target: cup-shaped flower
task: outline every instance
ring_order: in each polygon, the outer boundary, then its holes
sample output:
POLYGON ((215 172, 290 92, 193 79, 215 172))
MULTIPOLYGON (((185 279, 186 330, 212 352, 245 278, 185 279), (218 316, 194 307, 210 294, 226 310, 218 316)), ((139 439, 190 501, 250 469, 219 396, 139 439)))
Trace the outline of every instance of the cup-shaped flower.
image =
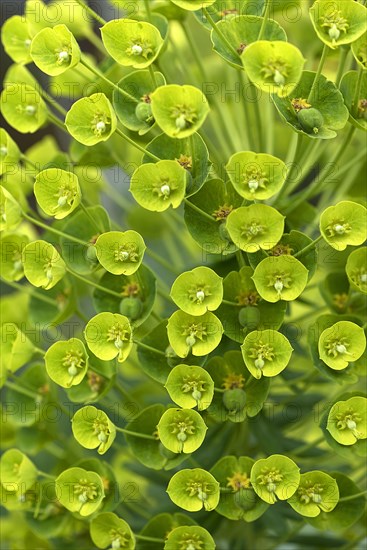
POLYGON ((346 265, 346 273, 351 284, 361 292, 367 294, 367 247, 363 247, 353 251, 349 256, 346 265))
POLYGON ((16 371, 30 361, 35 351, 35 346, 24 333, 20 330, 16 324, 4 322, 1 326, 0 332, 1 338, 0 344, 1 356, 1 364, 3 364, 8 371, 12 372, 16 371))
POLYGON ((292 256, 286 256, 277 256, 267 257, 258 264, 255 270, 252 278, 255 284, 257 291, 263 299, 269 302, 276 302, 280 300, 291 301, 296 299, 303 291, 307 285, 308 271, 304 265, 298 260, 292 256))
POLYGON ((342 445, 347 446, 353 445, 358 441, 367 438, 367 398, 359 396, 355 396, 343 401, 339 401, 334 404, 330 410, 327 422, 327 429, 334 440, 342 445))
POLYGON ((81 201, 81 192, 78 177, 71 172, 63 170, 59 168, 49 168, 38 173, 35 180, 34 187, 34 194, 39 205, 46 214, 57 219, 63 219, 76 209, 79 205, 81 201))
POLYGON ((116 435, 116 430, 114 425, 110 420, 105 412, 96 408, 96 407, 88 405, 78 410, 74 415, 72 419, 72 427, 73 435, 80 445, 88 449, 94 449, 98 448, 98 453, 102 455, 111 447, 116 435))
POLYGON ((21 15, 15 15, 5 20, 2 26, 1 33, 1 39, 4 49, 7 54, 15 63, 23 65, 31 62, 32 60, 30 55, 31 37, 26 20, 21 15))
POLYGON ((211 268, 201 266, 189 271, 182 273, 174 282, 172 286, 170 296, 177 306, 186 313, 193 315, 201 315, 208 311, 215 311, 220 305, 223 298, 223 289, 222 278, 215 273, 211 268))
POLYGON ((9 449, 4 452, 0 461, 0 470, 1 484, 6 491, 16 492, 18 498, 22 498, 25 492, 33 487, 37 479, 38 472, 36 467, 28 457, 18 449, 9 449))
POLYGON ((120 518, 115 514, 111 512, 103 512, 92 519, 90 526, 90 535, 93 542, 98 548, 103 549, 109 548, 114 549, 134 550, 135 546, 135 538, 128 523, 124 520, 120 518))
POLYGON ((0 100, 1 111, 5 119, 11 127, 15 128, 18 132, 25 133, 33 133, 40 129, 46 122, 48 118, 48 112, 46 104, 36 89, 29 84, 23 83, 15 83, 7 82, 1 95, 0 100))
POLYGON ((168 485, 167 492, 174 504, 190 512, 198 511, 204 508, 207 512, 215 509, 218 504, 220 496, 219 484, 213 476, 208 472, 199 468, 193 469, 185 469, 180 471, 173 475, 168 485))
POLYGON ((292 44, 282 41, 269 41, 259 40, 249 45, 244 51, 241 57, 246 72, 251 81, 260 89, 269 93, 273 93, 285 98, 294 89, 301 77, 303 68, 305 61, 299 49, 292 44))
POLYGON ((146 247, 143 239, 140 234, 132 230, 124 232, 114 231, 104 233, 99 236, 96 242, 96 252, 99 263, 110 273, 117 275, 123 275, 128 276, 134 274, 141 265, 146 247))
POLYGON ((132 347, 132 330, 128 318, 122 315, 108 312, 103 312, 93 317, 88 323, 85 329, 85 336, 88 347, 98 358, 105 361, 109 361, 117 357, 119 362, 123 362, 127 359, 132 347))
POLYGON ((190 352, 195 356, 202 356, 206 355, 215 349, 219 344, 221 340, 223 332, 223 328, 221 323, 217 317, 211 312, 207 312, 203 315, 199 316, 193 316, 181 311, 175 311, 168 320, 167 331, 169 342, 175 353, 180 357, 185 358, 190 352))
POLYGON ((80 49, 73 35, 70 31, 64 24, 53 26, 53 28, 49 27, 43 29, 33 38, 31 46, 30 54, 33 61, 41 71, 51 76, 57 76, 76 66, 80 62, 81 54, 80 49))
POLYGON ((247 335, 241 348, 244 361, 249 371, 255 378, 260 379, 262 375, 266 377, 272 377, 277 375, 285 369, 291 357, 293 349, 288 340, 284 335, 274 330, 267 329, 262 331, 255 331, 251 332, 247 335))
POLYGON ((16 228, 19 224, 21 220, 21 210, 20 206, 14 197, 2 186, 0 186, 0 231, 9 230, 16 228))
POLYGON ((287 501, 295 511, 305 517, 315 517, 319 515, 321 511, 328 513, 334 509, 338 503, 339 499, 339 490, 338 485, 335 479, 322 471, 314 470, 301 475, 299 486, 296 493, 287 501))
POLYGON ((65 263, 54 246, 43 240, 39 240, 32 242, 25 246, 22 256, 25 276, 32 285, 36 287, 41 287, 47 290, 52 288, 62 279, 66 272, 66 267, 65 263))
POLYGON ((157 426, 159 439, 166 448, 175 453, 192 453, 198 449, 204 441, 207 427, 204 421, 199 413, 191 409, 180 409, 170 408, 164 412, 157 426))
POLYGON ((213 4, 217 0, 171 0, 172 2, 181 8, 190 11, 196 11, 209 6, 213 4))
POLYGON ((211 377, 207 371, 201 367, 181 364, 174 367, 171 371, 167 379, 165 386, 172 400, 181 407, 188 409, 198 407, 199 411, 207 409, 212 401, 214 393, 214 383, 211 377))
POLYGON ((272 248, 278 243, 282 236, 284 231, 284 216, 275 209, 269 206, 261 204, 253 204, 251 205, 238 208, 232 211, 227 218, 226 227, 230 237, 236 246, 248 253, 254 253, 261 249, 268 250, 272 248))
POLYGON ((52 380, 59 385, 65 388, 80 384, 84 378, 88 369, 88 356, 84 345, 82 341, 76 338, 72 338, 66 341, 57 341, 48 349, 45 355, 45 364, 47 373, 52 380))
POLYGON ((268 199, 277 193, 281 188, 285 180, 287 173, 287 169, 285 163, 279 159, 271 155, 261 153, 259 154, 248 151, 236 153, 230 158, 226 166, 226 170, 237 193, 246 199, 251 201, 268 199))
POLYGON ((24 277, 24 273, 22 261, 22 249, 30 242, 27 236, 16 233, 7 233, 0 238, 0 265, 1 275, 4 280, 11 281, 18 281, 24 277))
POLYGON ((165 543, 164 550, 190 549, 213 550, 216 548, 214 540, 208 531, 202 527, 195 525, 191 525, 189 526, 182 526, 176 527, 169 532, 165 543))
POLYGON ((88 97, 84 97, 75 102, 67 113, 65 121, 66 127, 73 138, 77 141, 87 146, 92 146, 100 142, 107 141, 115 131, 117 126, 117 119, 111 103, 103 93, 96 93, 88 97))
POLYGON ((158 56, 163 44, 163 39, 158 29, 153 25, 147 22, 143 22, 125 18, 110 21, 101 28, 102 39, 105 47, 110 56, 121 65, 128 67, 133 67, 138 69, 142 69, 152 64, 158 56))
POLYGON ((193 134, 202 126, 210 110, 208 102, 201 90, 190 85, 181 85, 172 84, 157 88, 151 95, 151 103, 153 115, 157 123, 164 133, 170 137, 179 138, 184 138, 193 134))
POLYGON ((175 160, 162 160, 155 163, 151 163, 143 164, 137 168, 132 176, 130 186, 130 190, 134 198, 140 206, 150 211, 161 212, 168 209, 169 207, 178 208, 184 199, 188 177, 187 171, 175 160))
POLYGON ((300 479, 300 471, 297 465, 289 458, 282 455, 274 454, 265 459, 261 459, 255 462, 251 470, 251 474, 250 478, 253 488, 261 499, 270 504, 274 504, 277 500, 288 500, 296 491, 299 485, 300 479))
POLYGON ((367 11, 365 7, 359 3, 342 0, 334 0, 331 2, 328 0, 316 0, 310 9, 310 17, 315 30, 319 38, 328 46, 333 49, 341 45, 352 43, 362 35, 367 29, 367 11))
POLYGON ((330 206, 321 214, 320 221, 320 230, 322 235, 329 245, 338 251, 342 251, 346 249, 347 245, 357 246, 362 244, 367 238, 367 209, 360 204, 350 201, 342 201, 334 206, 330 206))
POLYGON ((74 513, 78 513, 84 517, 88 516, 97 511, 105 497, 103 482, 102 478, 95 472, 86 470, 78 467, 75 467, 64 470, 55 480, 56 493, 59 503, 68 510, 74 513))
POLYGON ((355 361, 361 357, 365 350, 366 346, 366 339, 363 328, 350 321, 339 321, 323 331, 320 336, 318 344, 319 355, 321 360, 327 365, 334 370, 342 370, 346 368, 348 364, 355 361))
POLYGON ((14 165, 18 164, 21 154, 18 146, 10 136, 6 130, 0 128, 0 175, 4 174, 10 170, 13 170, 14 165))

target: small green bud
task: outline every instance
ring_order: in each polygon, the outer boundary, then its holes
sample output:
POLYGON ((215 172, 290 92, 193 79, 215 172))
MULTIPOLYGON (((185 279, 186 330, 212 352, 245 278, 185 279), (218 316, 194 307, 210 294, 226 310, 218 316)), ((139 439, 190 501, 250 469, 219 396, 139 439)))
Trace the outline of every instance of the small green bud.
POLYGON ((140 298, 132 297, 127 297, 121 301, 119 309, 121 314, 124 315, 133 321, 139 318, 141 314, 143 309, 143 305, 140 298))
POLYGON ((137 106, 135 112, 135 114, 139 121, 144 122, 151 122, 152 118, 152 111, 150 103, 143 102, 139 102, 137 106))
POLYGON ((237 389, 233 389, 225 391, 223 395, 223 403, 226 409, 230 412, 241 412, 244 407, 246 403, 246 395, 244 391, 239 388, 235 388, 237 389))

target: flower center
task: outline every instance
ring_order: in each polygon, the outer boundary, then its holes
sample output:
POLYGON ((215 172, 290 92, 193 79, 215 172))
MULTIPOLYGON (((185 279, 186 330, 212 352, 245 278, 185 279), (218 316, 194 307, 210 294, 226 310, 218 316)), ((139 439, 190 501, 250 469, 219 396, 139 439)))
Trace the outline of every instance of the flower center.
POLYGON ((296 112, 297 113, 304 109, 307 109, 311 107, 311 104, 308 103, 306 99, 300 98, 293 98, 291 101, 291 103, 293 107, 296 112))
POLYGON ((279 58, 271 60, 266 64, 265 63, 260 71, 264 78, 265 79, 270 80, 275 84, 280 87, 284 86, 287 76, 288 78, 289 65, 283 60, 279 58))
POLYGON ((259 235, 263 235, 266 229, 258 221, 254 220, 249 224, 247 224, 241 227, 241 236, 251 239, 258 236, 259 235))
POLYGON ((313 485, 311 481, 309 481, 303 486, 299 487, 297 491, 299 496, 300 501, 304 504, 314 503, 319 505, 322 501, 321 493, 323 492, 323 487, 317 483, 313 485))
POLYGON ((181 443, 180 450, 182 453, 184 443, 189 435, 193 435, 195 432, 195 428, 193 420, 186 418, 181 415, 177 415, 173 421, 170 425, 172 434, 176 435, 177 440, 181 443))
POLYGON ((265 361, 272 362, 275 356, 273 349, 275 349, 268 344, 263 344, 261 340, 252 348, 250 348, 250 352, 249 356, 254 359, 255 359, 254 363, 256 368, 263 369, 265 365, 265 361))
POLYGON ((120 529, 111 529, 109 533, 111 540, 111 548, 114 549, 124 548, 129 545, 128 544, 130 540, 130 538, 129 534, 125 532, 120 529))
POLYGON ((197 115, 195 110, 185 105, 178 105, 172 109, 171 113, 171 117, 175 119, 175 123, 177 130, 183 130, 193 125, 197 119, 197 115))
POLYGON ((336 426, 338 430, 342 431, 346 430, 350 430, 357 440, 361 438, 361 433, 357 430, 357 426, 359 422, 363 419, 356 413, 352 409, 348 409, 347 411, 336 415, 336 426))
POLYGON ((64 47, 64 49, 57 51, 56 52, 57 65, 61 65, 65 63, 68 63, 70 59, 71 50, 70 47, 64 47))
POLYGON ((198 498, 203 502, 208 499, 207 498, 209 492, 210 494, 210 488, 209 484, 204 482, 192 481, 193 482, 188 482, 186 485, 186 492, 188 492, 190 497, 196 496, 198 498))
POLYGON ((79 482, 74 485, 74 494, 78 496, 79 502, 83 505, 89 501, 95 501, 98 496, 97 486, 94 483, 90 482, 86 479, 80 479, 79 482))
POLYGON ((97 419, 93 422, 94 433, 97 437, 101 444, 102 443, 106 443, 110 434, 110 433, 107 422, 97 419))
POLYGON ((239 374, 231 373, 225 377, 223 382, 222 385, 223 386, 225 390, 236 389, 243 389, 245 380, 242 374, 239 374))
POLYGON ((334 358, 336 358, 340 355, 351 355, 348 351, 349 344, 346 339, 347 338, 341 338, 337 339, 331 339, 326 341, 325 343, 325 347, 328 355, 334 358))
POLYGON ((340 38, 341 31, 346 33, 349 27, 348 21, 342 16, 340 10, 335 9, 328 14, 320 18, 322 22, 321 26, 329 35, 333 43, 340 38))
POLYGON ((202 397, 202 394, 205 390, 205 386, 204 388, 205 382, 200 379, 199 375, 188 375, 183 378, 183 383, 181 389, 185 394, 190 392, 192 397, 199 403, 202 397))
POLYGON ((204 303, 203 302, 206 297, 211 295, 208 285, 197 285, 199 286, 192 287, 189 289, 188 294, 190 301, 191 301, 198 304, 204 303))
POLYGON ((136 57, 141 56, 147 59, 151 56, 154 52, 150 44, 150 43, 145 41, 140 38, 137 38, 131 45, 131 46, 126 49, 126 53, 128 56, 132 56, 136 57))
POLYGON ((62 365, 67 368, 69 374, 73 379, 78 373, 78 369, 82 369, 85 363, 83 356, 81 351, 75 350, 71 350, 65 355, 62 361, 62 365))
POLYGON ((109 117, 102 113, 98 113, 100 114, 95 114, 93 118, 91 123, 92 129, 95 135, 99 137, 100 137, 105 133, 106 133, 111 123, 111 121, 109 117))
POLYGON ((262 170, 257 166, 248 166, 242 175, 242 181, 245 186, 247 185, 251 193, 253 194, 259 189, 266 189, 266 185, 269 185, 269 180, 266 176, 266 172, 262 170))
POLYGON ((277 488, 277 484, 283 480, 283 476, 278 469, 272 470, 262 469, 262 474, 257 477, 257 481, 258 481, 260 485, 265 485, 268 492, 271 493, 275 492, 277 488))
POLYGON ((197 339, 202 340, 200 341, 205 341, 207 336, 207 330, 206 326, 201 323, 194 323, 183 328, 182 336, 187 336, 186 340, 186 344, 191 347, 195 344, 197 339))
POLYGON ((238 491, 241 489, 247 489, 251 487, 251 485, 250 480, 246 474, 240 472, 236 472, 233 476, 229 477, 227 477, 227 486, 232 488, 234 491, 238 491))
POLYGON ((123 245, 119 245, 116 250, 115 248, 114 254, 114 258, 116 262, 130 262, 134 263, 138 261, 138 253, 136 249, 135 245, 131 245, 129 250, 127 250, 127 247, 123 245))
POLYGON ((286 289, 290 287, 292 280, 288 273, 277 273, 272 275, 268 275, 268 286, 274 288, 280 298, 285 287, 286 289))
POLYGON ((128 341, 129 337, 129 331, 125 329, 122 325, 117 323, 111 327, 108 331, 107 340, 109 342, 114 342, 115 347, 119 350, 121 354, 124 343, 128 341))

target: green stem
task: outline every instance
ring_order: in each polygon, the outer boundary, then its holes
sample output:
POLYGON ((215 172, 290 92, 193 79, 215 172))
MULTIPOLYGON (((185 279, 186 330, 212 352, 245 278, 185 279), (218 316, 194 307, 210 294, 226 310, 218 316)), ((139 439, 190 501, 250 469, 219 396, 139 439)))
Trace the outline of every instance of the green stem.
POLYGON ((104 75, 100 70, 96 68, 83 56, 80 63, 91 72, 110 86, 117 90, 119 94, 136 103, 140 103, 138 99, 126 92, 116 84, 104 75))
POLYGON ((66 128, 65 124, 61 121, 54 115, 49 111, 48 113, 48 117, 49 121, 60 129, 64 132, 68 134, 67 128, 66 128))
POLYGON ((103 292, 107 293, 120 299, 122 299, 122 294, 121 294, 110 289, 102 286, 95 282, 90 280, 76 272, 68 267, 66 267, 66 270, 73 276, 80 280, 86 284, 95 288, 103 292))
POLYGON ((261 40, 263 38, 267 23, 269 18, 271 2, 273 0, 267 0, 264 14, 262 23, 259 34, 257 40, 261 40))
POLYGON ((313 241, 308 245, 306 247, 299 251, 295 254, 294 255, 295 258, 299 258, 315 248, 319 242, 323 239, 322 235, 321 235, 313 241))
POLYGON ((41 87, 37 85, 37 90, 42 97, 52 106, 53 106, 64 118, 67 113, 66 109, 63 107, 50 95, 41 87))
POLYGON ((39 166, 38 165, 28 158, 23 154, 22 154, 20 158, 25 164, 29 164, 31 166, 36 170, 38 171, 39 170, 39 166))
POLYGON ((164 544, 166 541, 163 539, 152 537, 140 535, 134 534, 134 536, 136 539, 145 541, 150 542, 155 542, 160 544, 164 544))
POLYGON ((103 26, 104 25, 105 25, 107 21, 105 20, 97 13, 85 2, 82 0, 76 0, 79 5, 85 9, 87 13, 99 23, 103 26))
POLYGON ((179 275, 179 274, 175 268, 175 267, 171 265, 168 261, 164 260, 159 254, 148 248, 145 250, 145 254, 147 255, 162 266, 168 270, 176 276, 179 275))
POLYGON ((80 309, 76 309, 75 312, 75 313, 86 325, 89 321, 89 318, 85 315, 84 314, 80 309))
POLYGON ((321 57, 319 63, 317 71, 308 97, 307 102, 312 104, 312 101, 314 93, 319 81, 322 71, 328 52, 328 47, 325 43, 324 45, 321 57))
POLYGON ((342 77, 344 73, 344 69, 347 57, 349 53, 349 48, 343 47, 344 46, 340 47, 340 53, 338 71, 336 77, 335 84, 338 88, 340 83, 342 77))
POLYGON ((51 475, 39 470, 37 472, 39 476, 45 477, 49 479, 55 480, 56 478, 56 476, 51 475))
POLYGON ((148 22, 152 24, 152 15, 149 3, 150 0, 144 0, 145 12, 146 10, 148 22))
POLYGON ((138 347, 142 347, 141 348, 151 352, 165 357, 166 359, 166 356, 164 352, 139 341, 133 340, 133 341, 138 347))
POLYGON ((222 42, 235 56, 239 58, 239 54, 238 53, 219 28, 215 22, 206 8, 202 8, 203 13, 213 30, 218 36, 222 42))
POLYGON ((151 440, 155 441, 159 441, 153 435, 143 434, 136 432, 128 430, 115 426, 116 431, 139 438, 151 440))
POLYGON ((318 446, 319 444, 325 440, 324 436, 322 435, 316 440, 305 444, 292 450, 290 454, 297 455, 301 454, 303 453, 318 446))
POLYGON ((81 240, 76 237, 72 236, 54 228, 51 226, 37 220, 27 214, 23 212, 22 214, 25 219, 26 219, 35 225, 44 229, 61 237, 69 239, 83 246, 88 247, 90 246, 90 243, 86 243, 86 242, 81 240))
POLYGON ((118 128, 117 127, 116 132, 116 133, 131 145, 149 157, 156 162, 160 161, 161 159, 152 153, 139 144, 137 143, 125 134, 118 128))
POLYGON ((156 78, 154 69, 153 69, 152 65, 149 65, 148 69, 155 89, 159 86, 158 85, 156 78))
POLYGON ((214 218, 198 207, 192 203, 187 199, 184 199, 185 204, 189 206, 190 208, 194 210, 198 213, 204 217, 208 219, 212 222, 214 221, 214 218))
POLYGON ((359 493, 356 493, 356 494, 343 497, 342 496, 339 500, 339 502, 345 502, 353 500, 361 497, 367 494, 367 490, 363 491, 359 493))
POLYGON ((23 292, 32 296, 39 300, 44 302, 55 307, 55 300, 52 300, 52 299, 37 292, 33 287, 31 288, 27 286, 10 281, 5 281, 1 279, 2 282, 8 286, 20 292, 23 292))
POLYGON ((92 224, 98 231, 99 232, 103 233, 104 232, 104 228, 97 223, 84 204, 82 201, 79 205, 80 207, 91 222, 92 224))
POLYGON ((19 393, 27 396, 35 400, 39 398, 41 396, 37 392, 33 392, 24 388, 18 384, 6 380, 4 384, 4 386, 19 393))
POLYGON ((105 56, 107 53, 101 40, 91 29, 90 33, 89 31, 85 33, 85 35, 88 40, 101 54, 105 56))

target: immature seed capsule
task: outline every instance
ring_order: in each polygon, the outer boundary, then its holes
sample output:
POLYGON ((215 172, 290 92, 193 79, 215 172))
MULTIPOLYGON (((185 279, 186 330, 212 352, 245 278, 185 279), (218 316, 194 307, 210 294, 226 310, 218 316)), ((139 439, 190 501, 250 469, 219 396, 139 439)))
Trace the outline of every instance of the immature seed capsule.
POLYGON ((65 206, 67 202, 67 197, 65 196, 61 196, 60 198, 59 196, 58 202, 58 206, 61 207, 65 206))
POLYGON ((200 290, 198 292, 197 290, 196 296, 197 300, 201 303, 202 303, 205 297, 205 295, 204 291, 200 290))
POLYGON ((136 107, 135 112, 135 114, 139 121, 144 122, 149 122, 149 121, 152 117, 152 112, 151 105, 148 103, 144 102, 140 102, 136 107))
POLYGON ((106 124, 102 121, 100 121, 96 123, 96 129, 98 133, 104 133, 106 129, 106 124))
POLYGON ((104 432, 100 432, 98 435, 98 440, 102 443, 106 443, 108 439, 108 437, 106 433, 104 432))
POLYGON ((87 497, 86 493, 81 493, 78 498, 79 501, 84 504, 88 501, 88 497, 87 497))
POLYGON ((121 301, 119 309, 121 314, 126 316, 133 321, 139 318, 142 312, 143 308, 142 301, 138 298, 131 297, 127 297, 121 301))
POLYGON ((340 36, 340 32, 336 25, 337 24, 333 24, 329 30, 329 37, 334 41, 338 40, 338 39, 340 36))
POLYGON ((192 392, 191 396, 192 394, 193 399, 196 399, 194 400, 198 402, 200 401, 202 396, 201 392, 196 389, 192 392))
POLYGON ((136 44, 134 44, 131 48, 132 53, 135 55, 141 55, 143 51, 143 49, 140 45, 136 44))
POLYGON ((196 340, 195 336, 191 335, 186 338, 186 343, 190 348, 193 347, 196 342, 196 340))
POLYGON ((274 83, 278 85, 279 86, 284 86, 285 83, 285 79, 283 75, 277 70, 275 70, 274 77, 273 76, 274 83))
POLYGON ((258 181, 254 180, 250 180, 248 183, 248 187, 249 187, 251 193, 256 193, 254 192, 258 189, 259 185, 258 181))
POLYGON ((348 419, 346 423, 348 428, 348 429, 353 430, 355 430, 357 426, 355 421, 348 419))
POLYGON ((324 120, 322 115, 320 111, 314 108, 307 109, 302 109, 298 114, 298 119, 302 127, 305 131, 309 133, 313 132, 313 133, 317 134, 319 130, 324 124, 324 120))
POLYGON ((120 549, 121 547, 120 538, 116 538, 118 539, 113 540, 111 544, 111 548, 114 550, 120 549))
POLYGON ((278 294, 280 295, 284 287, 283 283, 281 281, 277 280, 274 284, 274 287, 278 294))
POLYGON ((246 395, 243 390, 239 388, 229 390, 225 391, 223 395, 223 403, 226 409, 231 413, 238 412, 242 411, 246 403, 246 395))
POLYGON ((171 191, 171 189, 169 185, 167 184, 165 184, 161 186, 160 190, 162 194, 166 197, 168 197, 170 195, 171 191))
POLYGON ((262 369, 265 365, 265 364, 264 360, 260 357, 256 359, 254 363, 257 368, 262 369))
POLYGON ((334 227, 335 232, 339 234, 343 234, 345 233, 345 229, 344 225, 339 224, 335 224, 334 227))
POLYGON ((346 347, 342 344, 337 344, 336 347, 337 352, 341 354, 345 354, 347 351, 346 347))
POLYGON ((186 128, 187 123, 184 115, 183 114, 176 118, 176 127, 180 130, 182 130, 186 128))
POLYGON ((78 371, 77 367, 74 365, 73 365, 68 368, 68 373, 71 377, 75 377, 78 371))
POLYGON ((27 105, 25 109, 26 114, 30 116, 32 116, 34 115, 36 111, 36 107, 32 105, 27 105))
POLYGON ((69 60, 69 53, 66 51, 61 51, 58 55, 58 61, 60 64, 69 60))
POLYGON ((0 148, 0 152, 2 156, 6 156, 8 153, 8 148, 5 146, 1 146, 0 148))

